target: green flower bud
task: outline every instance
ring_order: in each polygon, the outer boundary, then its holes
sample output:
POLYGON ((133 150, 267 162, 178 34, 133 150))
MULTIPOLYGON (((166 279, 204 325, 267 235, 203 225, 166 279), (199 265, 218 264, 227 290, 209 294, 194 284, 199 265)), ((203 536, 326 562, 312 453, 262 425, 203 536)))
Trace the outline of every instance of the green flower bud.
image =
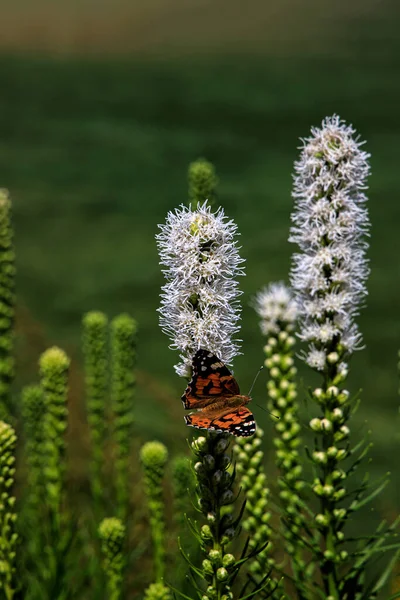
POLYGON ((212 471, 215 467, 215 458, 210 454, 206 454, 203 458, 203 464, 205 468, 209 471, 212 471))
POLYGON ((223 567, 228 568, 228 569, 236 564, 236 560, 233 554, 225 554, 223 558, 223 567))
POLYGON ((172 594, 168 587, 165 586, 161 583, 154 583, 149 586, 145 592, 144 600, 172 600, 172 594))
POLYGON ((206 437, 201 436, 192 442, 192 447, 195 452, 205 452, 207 448, 208 445, 206 437))
POLYGON ((209 558, 213 565, 220 564, 221 564, 222 560, 222 555, 220 550, 215 549, 211 549, 208 554, 209 558))
POLYGON ((207 539, 212 539, 213 535, 211 529, 208 525, 203 525, 201 528, 201 535, 202 539, 209 540, 207 539))
POLYGON ((330 562, 334 562, 335 558, 335 556, 334 552, 330 550, 326 550, 323 555, 324 555, 325 560, 329 561, 330 562))
POLYGON ((140 457, 142 462, 144 466, 153 469, 163 469, 167 463, 168 457, 168 451, 165 445, 160 442, 152 441, 153 442, 148 442, 142 446, 140 453, 140 457))
POLYGON ((214 570, 213 565, 210 560, 206 559, 205 558, 202 562, 203 571, 207 574, 209 575, 213 575, 214 574, 214 570))
POLYGON ((221 496, 220 501, 221 505, 226 505, 232 503, 235 497, 233 492, 229 489, 225 491, 221 494, 221 496))
POLYGON ((218 580, 221 581, 225 581, 228 579, 229 575, 229 574, 226 568, 222 567, 220 567, 217 571, 216 575, 218 580))

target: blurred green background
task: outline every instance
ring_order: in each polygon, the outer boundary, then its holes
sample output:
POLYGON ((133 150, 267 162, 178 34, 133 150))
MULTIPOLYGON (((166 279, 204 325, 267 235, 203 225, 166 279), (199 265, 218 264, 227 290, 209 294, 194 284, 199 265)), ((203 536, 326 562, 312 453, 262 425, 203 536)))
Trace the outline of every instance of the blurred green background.
MULTIPOLYGON (((371 272, 368 302, 359 320, 367 348, 354 357, 349 385, 353 392, 362 387, 362 403, 353 425, 355 439, 371 427, 374 444, 372 472, 376 475, 393 470, 393 483, 377 502, 380 514, 398 513, 400 498, 397 350, 400 344, 399 296, 400 292, 399 241, 400 205, 398 199, 400 131, 400 51, 398 2, 327 2, 284 0, 238 2, 162 0, 123 2, 3 0, 0 24, 0 184, 10 190, 13 199, 18 259, 18 358, 20 365, 20 384, 33 378, 39 353, 50 344, 62 345, 73 357, 70 434, 74 455, 84 461, 87 446, 80 363, 80 324, 82 313, 91 309, 104 310, 111 316, 126 310, 139 320, 140 334, 136 431, 141 440, 157 437, 176 450, 187 447, 180 396, 185 384, 172 370, 177 358, 158 326, 159 293, 162 282, 154 237, 167 212, 187 200, 187 164, 202 155, 214 163, 220 178, 219 199, 229 216, 235 219, 241 233, 242 254, 247 259, 247 275, 243 280, 243 355, 238 358, 234 371, 246 392, 264 356, 256 315, 248 306, 250 298, 264 283, 287 278, 293 248, 287 243, 291 208, 291 174, 300 138, 327 115, 337 113, 357 128, 372 154, 372 175, 370 180, 371 272)), ((268 416, 256 406, 253 412, 269 434, 273 430, 268 416)), ((253 394, 263 404, 265 379, 262 374, 253 394)))

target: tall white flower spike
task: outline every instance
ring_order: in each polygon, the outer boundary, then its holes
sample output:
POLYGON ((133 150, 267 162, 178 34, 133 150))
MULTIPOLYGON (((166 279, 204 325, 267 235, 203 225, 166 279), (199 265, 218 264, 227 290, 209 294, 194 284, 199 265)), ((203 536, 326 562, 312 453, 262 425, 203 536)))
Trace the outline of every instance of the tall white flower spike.
POLYGON ((226 218, 222 207, 214 213, 205 201, 194 209, 183 205, 173 212, 169 212, 165 224, 159 226, 161 231, 157 236, 157 240, 161 264, 165 267, 163 271, 167 283, 162 287, 160 314, 160 324, 163 330, 172 340, 171 348, 179 350, 181 362, 175 366, 178 375, 190 377, 192 357, 199 348, 205 348, 217 355, 228 366, 239 350, 239 341, 234 336, 238 333, 241 308, 238 298, 241 294, 236 277, 244 274, 242 265, 244 261, 240 256, 237 244, 237 228, 234 222, 226 218))
POLYGON ((339 345, 343 350, 342 359, 361 347, 362 337, 354 320, 367 292, 365 284, 369 271, 365 255, 368 245, 365 239, 369 230, 368 214, 365 205, 367 198, 364 192, 370 169, 368 160, 370 155, 360 148, 363 144, 355 134, 354 128, 342 122, 337 115, 324 119, 321 128, 313 128, 310 137, 304 140, 300 158, 295 164, 293 195, 295 206, 292 216, 293 224, 289 240, 299 246, 300 252, 294 254, 291 275, 291 283, 300 312, 300 338, 309 343, 309 351, 304 357, 309 366, 321 371, 325 370, 332 348, 339 345))

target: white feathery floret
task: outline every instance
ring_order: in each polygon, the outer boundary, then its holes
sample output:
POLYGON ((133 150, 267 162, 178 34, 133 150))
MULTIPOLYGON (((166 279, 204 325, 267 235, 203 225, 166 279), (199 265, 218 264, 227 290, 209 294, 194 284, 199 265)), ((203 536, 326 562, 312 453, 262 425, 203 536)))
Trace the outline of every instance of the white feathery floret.
POLYGON ((284 328, 293 326, 297 318, 297 306, 290 289, 283 281, 269 284, 259 291, 256 295, 253 302, 254 309, 261 318, 260 325, 261 330, 264 335, 276 334, 284 328))
POLYGON ((369 231, 369 220, 365 203, 367 198, 364 192, 370 169, 368 160, 370 155, 361 149, 362 145, 352 126, 347 125, 337 115, 324 119, 321 128, 313 128, 311 137, 304 140, 300 158, 295 164, 293 195, 295 203, 289 240, 299 246, 300 252, 294 254, 291 275, 291 283, 300 311, 300 337, 311 345, 305 359, 309 365, 319 370, 324 370, 326 363, 327 348, 333 342, 340 342, 348 354, 360 348, 362 339, 354 319, 367 292, 365 284, 369 271, 365 255, 368 245, 365 239, 369 231))
POLYGON ((237 227, 233 221, 226 218, 222 207, 213 213, 207 201, 193 209, 183 205, 174 211, 169 212, 165 224, 159 226, 161 231, 156 237, 159 250, 160 262, 165 268, 163 272, 167 283, 162 287, 160 314, 160 324, 163 330, 172 340, 171 348, 179 350, 181 361, 175 368, 180 376, 190 376, 192 357, 199 348, 205 348, 216 354, 221 360, 229 365, 239 350, 238 340, 233 338, 239 329, 241 307, 238 299, 240 294, 236 277, 244 274, 242 264, 244 260, 240 257, 237 242, 237 227))

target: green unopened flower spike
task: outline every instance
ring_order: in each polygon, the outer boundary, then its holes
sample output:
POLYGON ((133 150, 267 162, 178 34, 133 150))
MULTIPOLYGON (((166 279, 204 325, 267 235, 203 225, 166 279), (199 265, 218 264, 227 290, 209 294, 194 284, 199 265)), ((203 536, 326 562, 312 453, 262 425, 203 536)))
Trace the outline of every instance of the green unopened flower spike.
POLYGON ((278 481, 282 508, 286 552, 290 555, 294 573, 300 576, 305 566, 302 557, 302 529, 304 525, 303 514, 299 507, 301 502, 299 494, 304 485, 302 478, 302 469, 299 451, 301 440, 299 436, 300 426, 298 416, 297 389, 295 378, 297 372, 294 363, 294 348, 295 344, 294 331, 298 314, 298 310, 291 291, 282 281, 268 285, 258 293, 253 304, 257 314, 261 317, 260 324, 261 332, 268 338, 264 349, 266 356, 265 365, 268 369, 269 379, 267 386, 269 399, 268 410, 272 413, 276 434, 274 441, 276 452, 276 463, 280 471, 281 476, 278 481))
POLYGON ((45 494, 43 486, 44 450, 44 419, 46 412, 46 405, 43 391, 39 385, 31 385, 23 389, 22 394, 22 413, 25 435, 25 454, 27 462, 29 466, 28 472, 28 476, 30 488, 30 502, 31 506, 38 506, 44 499, 45 494))
POLYGON ((12 495, 11 491, 14 481, 15 469, 14 465, 15 461, 15 453, 16 437, 13 427, 0 420, 0 534, 0 588, 2 591, 2 596, 8 600, 12 600, 16 592, 16 554, 17 536, 15 529, 16 515, 14 509, 15 499, 12 495))
POLYGON ((13 332, 15 312, 15 253, 13 243, 13 231, 11 221, 11 202, 7 190, 0 188, 0 418, 9 421, 10 417, 10 386, 14 376, 13 337, 13 332))
POLYGON ((189 202, 196 206, 198 203, 203 204, 207 199, 210 206, 214 205, 216 188, 218 181, 213 164, 204 159, 198 159, 190 164, 188 171, 189 202))
POLYGON ((104 460, 104 446, 106 415, 106 408, 108 389, 108 321, 106 315, 100 312, 94 311, 86 314, 83 320, 83 349, 85 364, 86 399, 91 440, 91 485, 94 498, 98 500, 102 495, 102 468, 104 460))
MULTIPOLYGON (((263 461, 264 455, 262 447, 264 432, 259 427, 255 434, 248 439, 239 438, 234 446, 234 451, 236 459, 236 468, 240 478, 240 485, 245 493, 246 499, 246 517, 242 522, 243 527, 250 537, 249 545, 251 549, 268 545, 264 550, 258 553, 250 563, 250 570, 253 575, 262 577, 273 567, 274 562, 271 556, 272 549, 270 520, 271 514, 268 508, 270 491, 267 484, 267 478, 264 470, 263 461)), ((268 584, 273 589, 277 583, 272 581, 268 584)))
POLYGON ((115 479, 118 513, 121 518, 125 518, 128 510, 129 496, 129 455, 131 447, 133 419, 133 404, 136 379, 135 374, 136 357, 137 325, 135 320, 127 314, 121 314, 113 319, 111 323, 111 401, 113 413, 113 436, 115 444, 115 479))
POLYGON ((162 582, 164 576, 165 566, 165 550, 164 546, 165 528, 165 520, 164 515, 165 507, 163 497, 162 483, 168 458, 168 452, 166 447, 161 442, 153 441, 143 445, 140 452, 140 456, 144 471, 144 482, 150 516, 150 522, 153 544, 154 558, 155 578, 157 583, 162 582))
MULTIPOLYGON (((235 471, 230 472, 231 458, 229 452, 230 436, 226 434, 208 434, 207 437, 199 437, 191 443, 195 458, 194 470, 197 478, 197 487, 198 505, 206 521, 196 533, 199 537, 205 557, 201 567, 202 578, 206 583, 206 590, 202 596, 203 600, 216 598, 233 599, 231 587, 241 565, 236 557, 227 549, 239 533, 243 507, 241 513, 235 518, 229 508, 236 500, 236 495, 233 489, 235 478, 235 471)), ((256 586, 252 593, 256 594, 261 589, 256 586)), ((262 580, 261 587, 265 588, 265 581, 262 580)), ((256 552, 261 552, 265 549, 261 547, 256 552)), ((263 573, 264 579, 267 574, 263 573)))
POLYGON ((125 547, 125 538, 126 534, 125 527, 119 518, 111 517, 103 520, 99 527, 99 534, 101 542, 101 548, 103 559, 103 568, 105 572, 107 580, 108 596, 108 600, 118 600, 122 599, 123 575, 126 563, 124 545, 125 547))
POLYGON ((145 592, 145 597, 144 595, 145 600, 174 600, 170 589, 161 583, 154 583, 149 586, 145 592))
POLYGON ((43 422, 43 431, 44 443, 43 447, 45 467, 43 471, 44 484, 46 489, 47 501, 55 517, 58 518, 64 483, 65 461, 65 435, 67 427, 67 418, 68 414, 67 405, 69 359, 65 352, 57 347, 52 347, 43 353, 39 362, 39 366, 41 381, 41 388, 43 392, 46 409, 43 422))

